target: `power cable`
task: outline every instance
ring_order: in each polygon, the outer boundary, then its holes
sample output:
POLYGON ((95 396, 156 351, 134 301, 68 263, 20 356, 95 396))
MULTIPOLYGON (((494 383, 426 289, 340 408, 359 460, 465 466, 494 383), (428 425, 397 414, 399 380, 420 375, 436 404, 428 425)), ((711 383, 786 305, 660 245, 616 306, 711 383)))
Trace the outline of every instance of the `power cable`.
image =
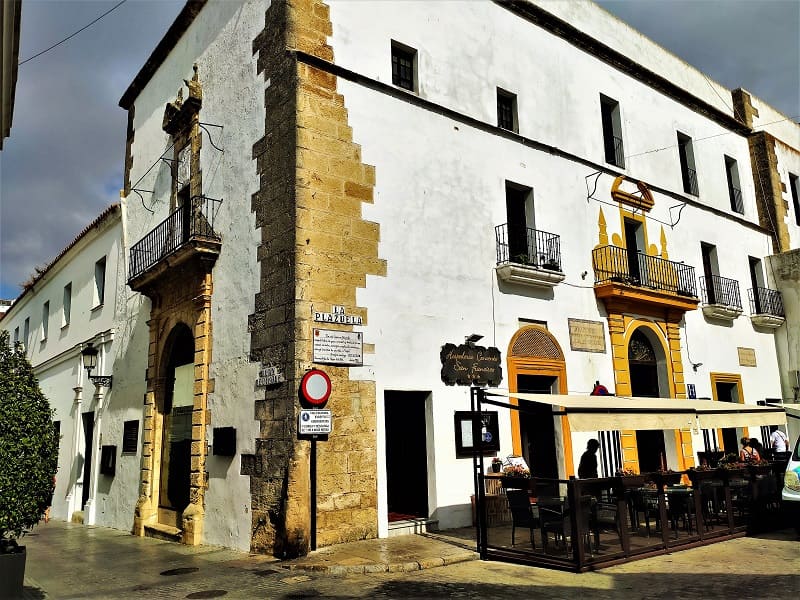
POLYGON ((118 8, 128 0, 121 0, 118 4, 99 16, 89 23, 60 41, 32 56, 18 63, 19 67, 20 66, 48 52, 84 31, 118 8))

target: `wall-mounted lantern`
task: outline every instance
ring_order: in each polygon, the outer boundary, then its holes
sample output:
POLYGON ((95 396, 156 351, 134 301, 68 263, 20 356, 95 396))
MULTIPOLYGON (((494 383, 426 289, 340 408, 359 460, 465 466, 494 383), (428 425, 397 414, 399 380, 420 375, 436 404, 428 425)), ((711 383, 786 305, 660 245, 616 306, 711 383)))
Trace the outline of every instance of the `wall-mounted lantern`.
POLYGON ((99 352, 96 348, 93 347, 93 343, 90 342, 82 352, 84 367, 87 372, 88 377, 96 387, 104 386, 110 389, 112 386, 112 375, 91 375, 92 370, 97 366, 97 356, 99 352))

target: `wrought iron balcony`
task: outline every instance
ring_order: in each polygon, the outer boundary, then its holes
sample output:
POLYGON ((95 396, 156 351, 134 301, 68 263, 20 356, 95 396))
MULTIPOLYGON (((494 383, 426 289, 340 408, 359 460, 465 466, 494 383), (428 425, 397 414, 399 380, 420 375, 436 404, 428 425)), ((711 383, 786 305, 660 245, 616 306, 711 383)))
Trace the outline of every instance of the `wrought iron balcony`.
POLYGON ((547 287, 552 287, 564 279, 561 265, 560 236, 511 223, 495 226, 497 261, 497 272, 500 278, 510 282, 547 287))
POLYGON ((703 311, 706 316, 721 319, 734 319, 742 313, 742 307, 738 281, 718 276, 700 276, 700 283, 704 304, 703 311))
POLYGON ((694 267, 638 252, 632 252, 625 248, 610 245, 594 249, 593 254, 593 263, 595 275, 595 292, 598 298, 627 297, 629 302, 636 302, 669 306, 682 311, 693 310, 698 304, 694 267))
POLYGON ((183 248, 194 247, 207 243, 209 251, 218 253, 221 237, 214 229, 214 220, 222 201, 204 196, 195 196, 187 203, 179 207, 130 249, 129 284, 163 261, 180 253, 183 248))
POLYGON ((785 321, 785 314, 782 299, 782 294, 778 291, 767 288, 757 287, 748 290, 751 315, 751 321, 758 326, 770 328, 776 328, 781 326, 785 321))

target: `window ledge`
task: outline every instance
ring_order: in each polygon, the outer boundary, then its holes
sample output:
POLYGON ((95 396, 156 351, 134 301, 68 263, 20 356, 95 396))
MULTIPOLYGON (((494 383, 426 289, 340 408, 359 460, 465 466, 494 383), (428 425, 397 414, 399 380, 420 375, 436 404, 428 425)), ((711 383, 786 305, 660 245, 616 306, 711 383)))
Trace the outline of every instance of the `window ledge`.
POLYGON ((782 326, 785 321, 785 317, 767 314, 754 314, 750 316, 751 321, 754 326, 772 329, 776 329, 782 326))
POLYGON ((563 272, 513 263, 505 263, 495 267, 498 278, 506 282, 535 287, 551 288, 557 285, 566 278, 563 272))
POLYGON ((742 309, 736 306, 720 304, 709 304, 702 307, 703 314, 707 317, 716 319, 732 321, 742 314, 742 309))
POLYGON ((99 309, 103 308, 104 305, 103 302, 92 307, 90 310, 92 312, 98 311, 99 309))

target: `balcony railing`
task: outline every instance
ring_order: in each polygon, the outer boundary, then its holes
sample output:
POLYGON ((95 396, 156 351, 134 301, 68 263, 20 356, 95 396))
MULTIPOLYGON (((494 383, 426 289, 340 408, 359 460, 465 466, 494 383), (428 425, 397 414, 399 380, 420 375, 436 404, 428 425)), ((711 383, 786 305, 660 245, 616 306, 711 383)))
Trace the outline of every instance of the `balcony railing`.
POLYGON ((765 314, 784 318, 785 316, 781 293, 779 291, 760 287, 748 289, 751 315, 760 315, 765 314))
POLYGON ((712 276, 710 277, 700 276, 700 283, 704 302, 709 305, 721 305, 739 308, 742 308, 741 300, 738 281, 731 279, 718 276, 712 276))
POLYGON ((699 191, 698 186, 696 170, 688 167, 687 166, 683 172, 683 184, 685 192, 695 196, 699 196, 699 191))
POLYGON ((731 209, 735 212, 740 214, 744 214, 742 195, 742 191, 734 187, 729 187, 729 193, 731 204, 731 209))
POLYGON ((672 293, 693 298, 697 297, 694 267, 679 262, 675 262, 614 246, 603 246, 592 251, 595 271, 595 285, 613 281, 672 293))
POLYGON ((624 167, 624 160, 623 141, 621 137, 611 135, 606 139, 605 146, 605 158, 606 162, 620 167, 624 167))
POLYGON ((497 265, 513 263, 561 272, 560 236, 554 234, 525 227, 517 227, 512 224, 503 224, 495 227, 496 239, 497 265))
POLYGON ((130 265, 129 278, 133 279, 176 251, 189 242, 198 239, 205 240, 220 241, 220 237, 214 230, 214 219, 222 201, 204 196, 198 196, 191 198, 188 204, 180 206, 130 249, 130 265))

